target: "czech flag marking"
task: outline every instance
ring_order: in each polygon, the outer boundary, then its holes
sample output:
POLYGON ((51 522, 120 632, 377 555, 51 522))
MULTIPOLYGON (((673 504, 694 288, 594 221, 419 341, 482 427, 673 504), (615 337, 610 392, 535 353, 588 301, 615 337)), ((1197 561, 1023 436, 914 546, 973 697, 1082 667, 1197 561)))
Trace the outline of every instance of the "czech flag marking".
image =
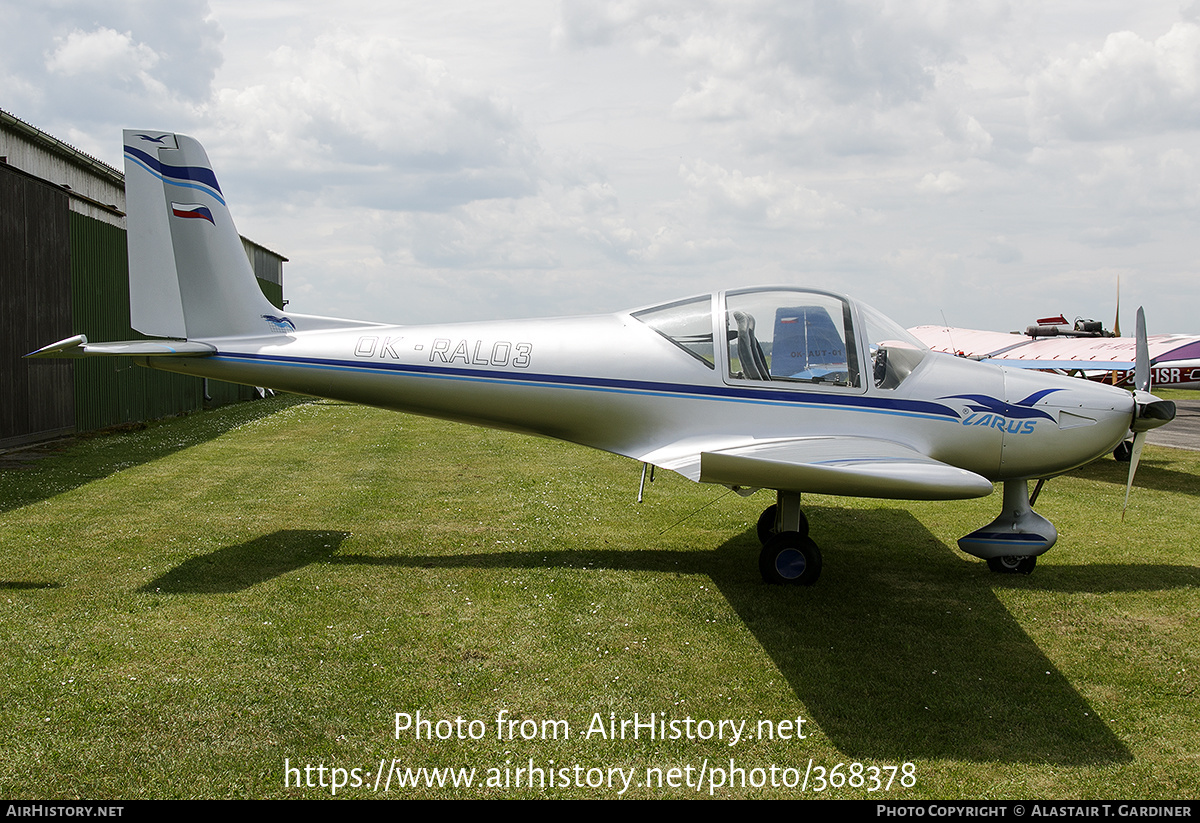
POLYGON ((177 217, 193 219, 197 218, 206 220, 215 225, 215 221, 209 208, 201 204, 186 204, 172 203, 172 207, 173 215, 177 217))

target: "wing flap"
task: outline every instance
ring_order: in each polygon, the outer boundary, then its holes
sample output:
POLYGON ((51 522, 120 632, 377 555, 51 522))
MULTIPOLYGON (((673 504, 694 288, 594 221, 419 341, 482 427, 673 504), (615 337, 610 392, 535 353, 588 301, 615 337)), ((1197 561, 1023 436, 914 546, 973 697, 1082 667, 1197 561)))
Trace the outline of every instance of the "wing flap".
POLYGON ((889 441, 841 436, 804 438, 764 442, 700 453, 700 482, 872 498, 930 500, 965 499, 986 496, 992 492, 992 483, 978 474, 937 461, 909 447, 889 441))

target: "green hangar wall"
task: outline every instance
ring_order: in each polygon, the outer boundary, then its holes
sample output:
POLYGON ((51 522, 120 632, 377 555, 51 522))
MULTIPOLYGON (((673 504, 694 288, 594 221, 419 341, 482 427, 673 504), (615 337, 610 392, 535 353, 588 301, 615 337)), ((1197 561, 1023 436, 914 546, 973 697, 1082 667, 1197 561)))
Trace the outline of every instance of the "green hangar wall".
MULTIPOLYGON (((122 174, 0 111, 0 449, 74 433, 149 420, 257 397, 256 388, 139 368, 128 358, 94 358, 71 360, 26 360, 22 356, 44 345, 80 333, 96 341, 146 338, 130 327, 123 182, 122 174), (16 167, 9 159, 20 160, 25 168, 16 167)), ((282 266, 286 259, 243 238, 263 292, 276 307, 283 307, 282 266)))

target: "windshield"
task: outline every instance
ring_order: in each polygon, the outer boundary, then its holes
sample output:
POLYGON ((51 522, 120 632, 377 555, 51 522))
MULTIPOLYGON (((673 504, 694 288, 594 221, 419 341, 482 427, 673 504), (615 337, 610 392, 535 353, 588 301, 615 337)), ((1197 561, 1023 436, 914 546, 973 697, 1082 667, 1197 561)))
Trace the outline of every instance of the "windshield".
POLYGON ((900 385, 922 361, 929 350, 905 329, 872 307, 859 303, 859 313, 865 328, 872 365, 872 376, 875 386, 884 389, 893 389, 900 385))

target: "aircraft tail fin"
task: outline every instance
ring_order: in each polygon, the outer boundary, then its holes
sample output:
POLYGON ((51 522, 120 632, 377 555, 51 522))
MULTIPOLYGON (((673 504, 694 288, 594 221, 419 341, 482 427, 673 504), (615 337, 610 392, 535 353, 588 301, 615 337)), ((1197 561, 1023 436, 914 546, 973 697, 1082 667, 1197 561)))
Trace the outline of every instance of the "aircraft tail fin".
POLYGON ((124 134, 131 323, 135 329, 150 336, 189 339, 268 334, 288 323, 262 294, 208 157, 199 142, 187 136, 154 131, 126 130, 124 134))

